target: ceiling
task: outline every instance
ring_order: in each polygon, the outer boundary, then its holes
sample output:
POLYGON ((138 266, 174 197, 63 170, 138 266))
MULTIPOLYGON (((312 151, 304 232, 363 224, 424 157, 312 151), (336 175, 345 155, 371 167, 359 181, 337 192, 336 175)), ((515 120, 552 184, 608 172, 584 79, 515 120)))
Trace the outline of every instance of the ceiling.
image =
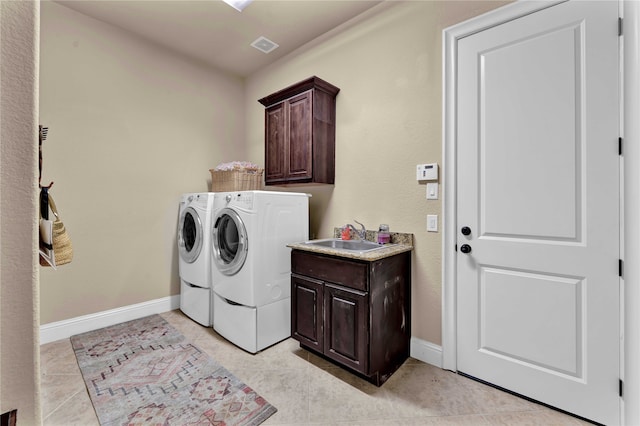
POLYGON ((253 73, 309 42, 383 2, 383 0, 255 0, 240 12, 220 0, 56 0, 56 2, 79 12, 123 29, 194 59, 227 72, 244 77, 253 73), (278 48, 266 54, 250 45, 261 35, 278 44, 278 48))

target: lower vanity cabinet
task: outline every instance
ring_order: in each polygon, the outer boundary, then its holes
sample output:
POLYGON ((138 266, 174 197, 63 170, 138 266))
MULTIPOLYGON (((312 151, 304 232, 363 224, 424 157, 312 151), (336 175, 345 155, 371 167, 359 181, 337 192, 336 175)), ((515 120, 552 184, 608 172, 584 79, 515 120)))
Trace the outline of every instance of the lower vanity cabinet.
POLYGON ((402 364, 409 355, 410 325, 410 251, 373 261, 358 260, 297 250, 292 250, 292 337, 300 342, 301 346, 351 370, 378 386, 385 382, 402 364))

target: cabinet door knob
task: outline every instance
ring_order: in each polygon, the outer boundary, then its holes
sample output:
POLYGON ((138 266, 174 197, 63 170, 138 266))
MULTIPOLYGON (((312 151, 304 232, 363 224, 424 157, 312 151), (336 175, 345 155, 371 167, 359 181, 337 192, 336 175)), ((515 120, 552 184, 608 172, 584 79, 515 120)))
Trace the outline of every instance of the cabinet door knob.
POLYGON ((461 252, 465 254, 467 254, 471 253, 472 249, 470 245, 466 244, 463 244, 460 248, 461 252))
POLYGON ((466 236, 470 235, 471 233, 471 229, 467 226, 465 226, 461 228, 461 233, 466 236))

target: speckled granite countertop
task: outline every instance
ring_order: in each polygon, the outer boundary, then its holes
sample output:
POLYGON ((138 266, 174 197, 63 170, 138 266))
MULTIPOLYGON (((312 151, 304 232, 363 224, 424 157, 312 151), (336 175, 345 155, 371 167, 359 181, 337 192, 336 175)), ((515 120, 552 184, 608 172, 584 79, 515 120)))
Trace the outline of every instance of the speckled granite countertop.
MULTIPOLYGON (((368 261, 373 261, 392 256, 404 252, 413 250, 413 234, 390 232, 391 236, 391 244, 383 248, 365 252, 357 252, 325 247, 309 245, 303 242, 288 244, 287 246, 294 249, 323 254, 331 255, 346 258, 368 261)), ((377 241, 377 237, 378 231, 366 230, 366 240, 371 241, 377 241)), ((340 238, 340 228, 334 228, 334 233, 333 238, 340 238)))

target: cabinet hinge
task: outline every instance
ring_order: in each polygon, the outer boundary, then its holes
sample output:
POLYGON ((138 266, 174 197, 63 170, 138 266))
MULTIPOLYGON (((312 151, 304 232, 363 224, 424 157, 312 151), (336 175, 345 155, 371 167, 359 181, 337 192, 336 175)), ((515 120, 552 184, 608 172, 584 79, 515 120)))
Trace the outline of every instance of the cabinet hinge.
POLYGON ((458 247, 456 243, 455 248, 456 253, 458 251, 458 247))
POLYGON ((621 137, 619 137, 618 142, 618 147, 619 155, 622 155, 623 153, 623 138, 621 137))
POLYGON ((623 20, 620 16, 618 19, 618 36, 622 36, 623 34, 623 20))
POLYGON ((622 259, 619 259, 619 277, 623 277, 623 273, 624 263, 622 259))
POLYGON ((623 396, 624 384, 622 380, 620 378, 619 381, 619 395, 622 399, 623 396))

